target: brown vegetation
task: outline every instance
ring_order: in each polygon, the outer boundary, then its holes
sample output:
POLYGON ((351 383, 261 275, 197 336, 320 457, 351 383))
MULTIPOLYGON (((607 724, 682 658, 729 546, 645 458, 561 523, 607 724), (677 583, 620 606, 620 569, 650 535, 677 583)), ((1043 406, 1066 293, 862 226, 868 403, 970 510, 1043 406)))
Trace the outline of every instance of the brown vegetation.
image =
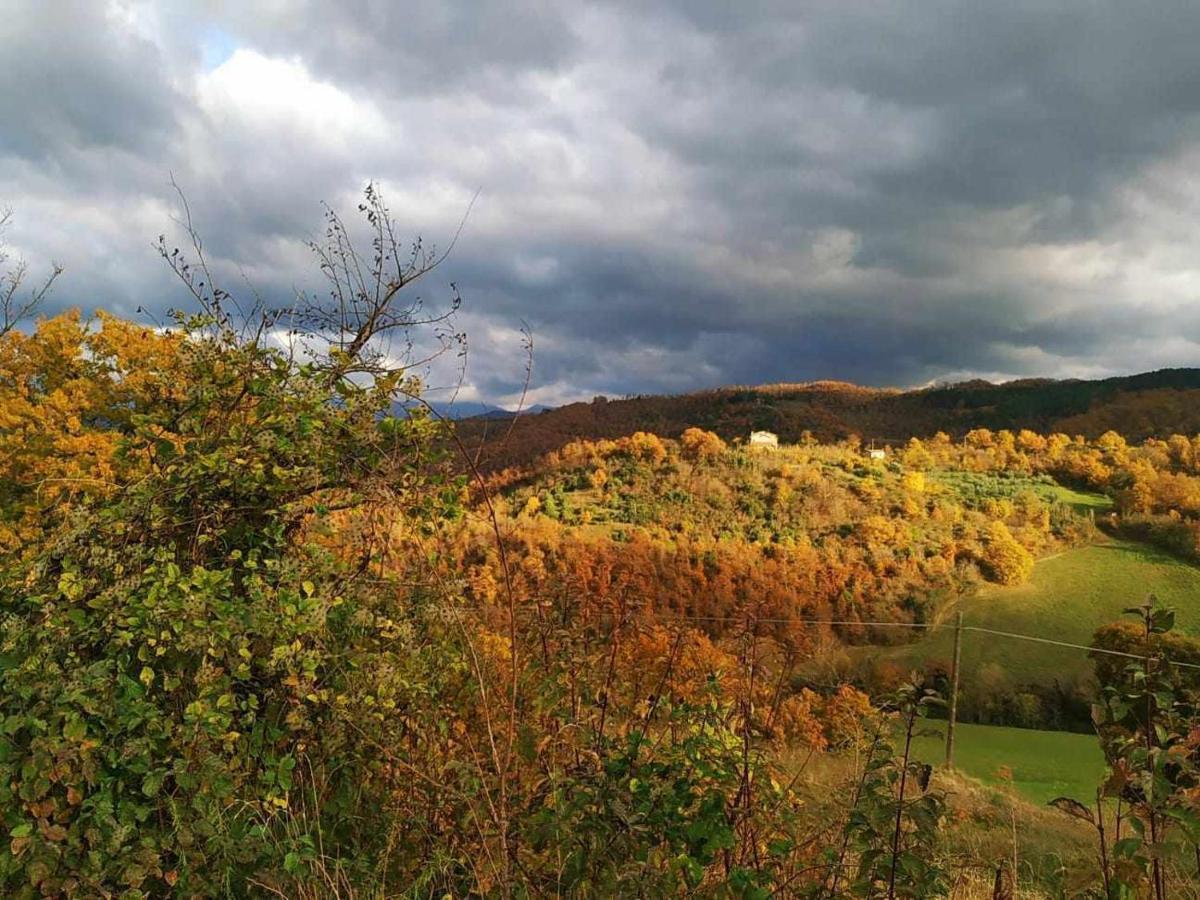
POLYGON ((486 418, 462 420, 457 427, 466 444, 480 450, 484 467, 494 469, 524 464, 575 439, 617 438, 641 430, 674 438, 693 425, 712 431, 728 442, 743 439, 754 429, 775 431, 785 443, 799 443, 809 435, 827 443, 856 435, 865 440, 900 443, 912 436, 931 437, 940 430, 958 438, 975 427, 1079 434, 1093 439, 1111 428, 1132 439, 1200 432, 1200 370, 1180 369, 1095 381, 1025 380, 996 385, 980 381, 908 391, 862 387, 839 382, 731 387, 676 396, 645 396, 616 400, 598 397, 590 403, 576 403, 522 417, 509 435, 509 422, 486 418))

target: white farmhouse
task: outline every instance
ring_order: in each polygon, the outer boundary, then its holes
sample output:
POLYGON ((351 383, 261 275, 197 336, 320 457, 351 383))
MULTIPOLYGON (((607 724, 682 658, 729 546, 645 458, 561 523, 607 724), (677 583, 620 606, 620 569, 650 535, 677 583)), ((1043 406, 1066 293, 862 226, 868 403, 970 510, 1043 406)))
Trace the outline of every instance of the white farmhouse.
POLYGON ((779 444, 777 435, 771 432, 765 431, 752 431, 750 435, 749 446, 753 449, 762 449, 777 450, 779 444))
POLYGON ((871 448, 868 452, 869 458, 873 460, 884 460, 886 457, 886 451, 881 448, 871 448))

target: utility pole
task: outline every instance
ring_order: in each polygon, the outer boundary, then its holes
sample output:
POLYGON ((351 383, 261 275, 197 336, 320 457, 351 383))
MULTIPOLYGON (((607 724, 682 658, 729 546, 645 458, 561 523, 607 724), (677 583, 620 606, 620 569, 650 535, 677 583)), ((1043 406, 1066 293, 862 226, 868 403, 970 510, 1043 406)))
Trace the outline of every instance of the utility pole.
POLYGON ((954 762, 954 741, 957 710, 961 653, 961 645, 963 625, 963 614, 960 610, 957 615, 955 632, 948 721, 946 736, 946 751, 945 760, 947 768, 953 768, 954 762))

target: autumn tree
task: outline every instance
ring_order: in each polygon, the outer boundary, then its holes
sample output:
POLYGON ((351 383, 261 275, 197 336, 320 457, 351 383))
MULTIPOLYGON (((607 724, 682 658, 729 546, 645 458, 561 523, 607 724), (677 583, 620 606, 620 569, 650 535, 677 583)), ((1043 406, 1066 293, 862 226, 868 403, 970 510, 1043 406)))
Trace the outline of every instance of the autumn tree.
POLYGON ((1033 569, 1034 561, 1029 551, 1016 541, 1003 522, 997 521, 990 524, 985 535, 982 561, 990 578, 1001 584, 1016 584, 1027 580, 1033 569))
POLYGON ((680 444, 684 457, 694 462, 701 462, 717 458, 725 449, 725 444, 719 436, 712 432, 691 426, 680 435, 680 444))
POLYGON ((15 330, 0 338, 0 492, 0 552, 20 555, 23 549, 35 546, 49 524, 62 522, 73 511, 112 493, 146 468, 146 457, 123 451, 122 439, 137 419, 158 405, 179 402, 183 396, 180 335, 126 322, 101 313, 89 322, 74 311, 40 322, 30 335, 15 330))
POLYGON ((625 444, 631 456, 635 459, 657 465, 667 458, 667 450, 661 438, 652 433, 639 431, 633 434, 626 440, 625 444))
POLYGON ((902 461, 905 466, 912 469, 923 470, 931 468, 934 461, 932 456, 920 439, 914 436, 909 441, 902 454, 902 461))

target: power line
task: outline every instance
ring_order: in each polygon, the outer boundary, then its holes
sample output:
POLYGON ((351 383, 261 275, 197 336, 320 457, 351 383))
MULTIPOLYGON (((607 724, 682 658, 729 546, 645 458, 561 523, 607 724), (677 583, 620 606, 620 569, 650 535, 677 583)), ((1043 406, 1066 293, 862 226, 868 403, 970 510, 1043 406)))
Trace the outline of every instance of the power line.
MULTIPOLYGON (((745 616, 723 616, 672 613, 655 615, 655 621, 666 621, 700 623, 810 625, 853 627, 884 627, 905 628, 930 631, 950 627, 942 623, 818 619, 745 616)), ((1043 644, 1145 662, 1160 662, 1180 668, 1200 669, 1200 664, 1142 655, 1121 651, 1079 644, 1040 636, 1011 632, 964 624, 962 630, 995 636, 1043 644)))
POLYGON ((1038 636, 1021 634, 990 629, 979 626, 962 625, 964 630, 1052 645, 1067 648, 1084 650, 1090 653, 1097 653, 1128 658, 1141 661, 1154 662, 1163 662, 1172 666, 1200 669, 1200 664, 1144 656, 1126 652, 1077 644, 1038 636))

